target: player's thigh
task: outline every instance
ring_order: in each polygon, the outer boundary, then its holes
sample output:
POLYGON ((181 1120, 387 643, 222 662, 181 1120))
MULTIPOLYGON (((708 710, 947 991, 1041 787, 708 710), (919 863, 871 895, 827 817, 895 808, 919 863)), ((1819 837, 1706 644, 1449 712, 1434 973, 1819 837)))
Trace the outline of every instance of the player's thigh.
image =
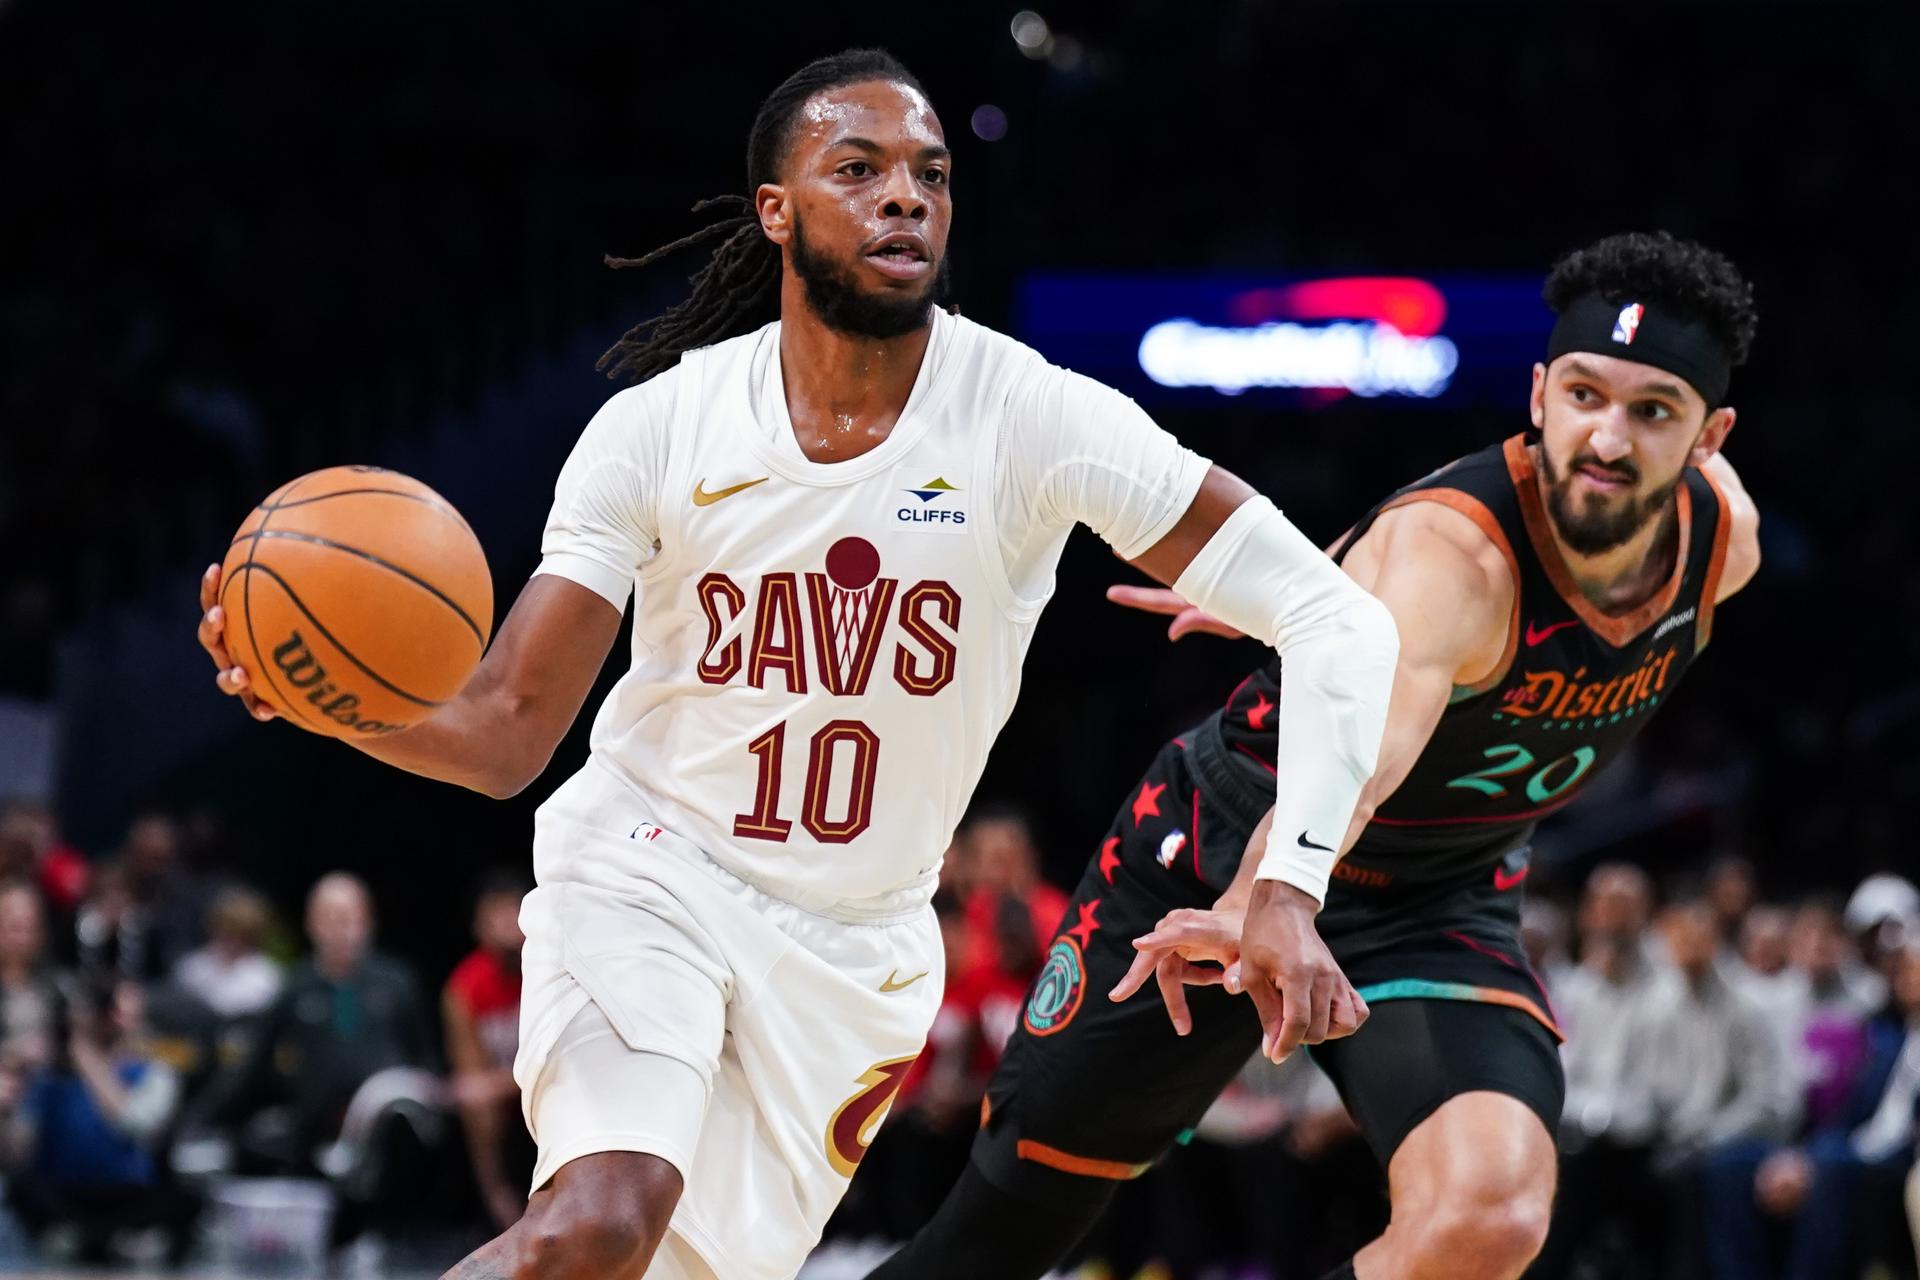
MULTIPOLYGON (((1374 1001, 1368 1021, 1355 1036, 1313 1047, 1313 1057, 1332 1079, 1374 1153, 1392 1175, 1410 1138, 1436 1116, 1441 1120, 1426 1133, 1451 1133, 1458 1116, 1478 1117, 1498 1127, 1478 1144, 1502 1169, 1523 1157, 1531 1170, 1543 1151, 1551 1186, 1553 1142, 1566 1092, 1556 1036, 1528 1012, 1502 1004, 1443 999, 1394 999, 1374 1001), (1450 1105, 1470 1095, 1476 1099, 1459 1106, 1450 1105)), ((1444 1169, 1472 1170, 1470 1165, 1438 1165, 1444 1169)))
POLYGON ((729 1012, 726 1041, 692 1176, 673 1225, 725 1276, 791 1275, 798 1269, 842 1196, 924 1043, 944 986, 944 955, 937 921, 930 908, 918 909, 907 919, 870 924, 838 922, 784 906, 769 908, 768 918, 790 943, 775 966, 743 983, 729 1012))
POLYGON ((1127 972, 1137 954, 1131 943, 1175 906, 1209 906, 1212 892, 1200 885, 1175 897, 1140 884, 1137 867, 1123 863, 1109 879, 1095 867, 1075 895, 988 1090, 988 1112, 974 1158, 993 1181, 1006 1188, 1040 1168, 1111 1178, 1132 1178, 1192 1126, 1258 1047, 1258 1016, 1249 999, 1229 996, 1218 986, 1188 989, 1193 1031, 1183 1038, 1174 1031, 1155 982, 1118 1004, 1108 994, 1127 972))

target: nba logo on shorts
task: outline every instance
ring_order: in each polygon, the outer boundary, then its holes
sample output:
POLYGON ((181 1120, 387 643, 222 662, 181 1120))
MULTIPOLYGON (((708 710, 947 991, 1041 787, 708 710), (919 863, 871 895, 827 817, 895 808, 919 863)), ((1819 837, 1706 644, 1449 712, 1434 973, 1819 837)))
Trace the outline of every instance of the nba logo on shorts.
POLYGON ((1644 307, 1636 302, 1622 307, 1611 335, 1613 341, 1626 345, 1632 345, 1644 313, 1644 307))

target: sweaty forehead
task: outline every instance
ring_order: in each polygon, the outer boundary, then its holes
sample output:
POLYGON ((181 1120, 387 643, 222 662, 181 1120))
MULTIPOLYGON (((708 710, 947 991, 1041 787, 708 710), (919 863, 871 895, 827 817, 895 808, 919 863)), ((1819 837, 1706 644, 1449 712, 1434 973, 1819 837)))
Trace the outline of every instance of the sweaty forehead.
POLYGON ((848 136, 865 138, 881 144, 915 147, 944 145, 944 133, 928 99, 914 87, 895 81, 875 80, 824 90, 807 99, 795 117, 791 145, 794 151, 802 153, 832 146, 848 136))

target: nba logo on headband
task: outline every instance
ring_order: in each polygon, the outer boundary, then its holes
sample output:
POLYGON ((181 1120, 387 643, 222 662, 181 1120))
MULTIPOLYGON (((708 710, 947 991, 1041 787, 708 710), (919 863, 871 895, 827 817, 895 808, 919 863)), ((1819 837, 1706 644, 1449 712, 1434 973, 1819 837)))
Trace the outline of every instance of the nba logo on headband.
POLYGON ((1644 307, 1636 302, 1621 308, 1611 335, 1612 341, 1626 345, 1632 345, 1644 313, 1644 307))

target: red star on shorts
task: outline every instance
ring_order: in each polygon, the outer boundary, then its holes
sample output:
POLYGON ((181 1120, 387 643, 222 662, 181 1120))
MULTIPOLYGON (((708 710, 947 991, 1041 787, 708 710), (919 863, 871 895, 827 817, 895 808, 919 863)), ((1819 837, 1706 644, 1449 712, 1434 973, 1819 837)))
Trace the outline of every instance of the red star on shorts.
POLYGON ((1111 836, 1103 841, 1100 850, 1098 868, 1109 886, 1113 883, 1113 871, 1119 866, 1121 861, 1117 853, 1120 837, 1111 836))
POLYGON ((1077 923, 1071 928, 1065 931, 1067 936, 1075 938, 1083 949, 1090 944, 1091 935, 1101 927, 1094 916, 1102 900, 1097 898, 1078 906, 1079 917, 1077 923))
POLYGON ((1263 731, 1265 718, 1273 711, 1275 704, 1267 699, 1262 692, 1256 692, 1257 704, 1247 712, 1247 721, 1249 728, 1257 732, 1263 731))
POLYGON ((1156 785, 1143 782, 1142 787, 1132 806, 1132 816, 1137 828, 1145 816, 1161 816, 1159 805, 1159 797, 1166 788, 1167 784, 1156 785))

